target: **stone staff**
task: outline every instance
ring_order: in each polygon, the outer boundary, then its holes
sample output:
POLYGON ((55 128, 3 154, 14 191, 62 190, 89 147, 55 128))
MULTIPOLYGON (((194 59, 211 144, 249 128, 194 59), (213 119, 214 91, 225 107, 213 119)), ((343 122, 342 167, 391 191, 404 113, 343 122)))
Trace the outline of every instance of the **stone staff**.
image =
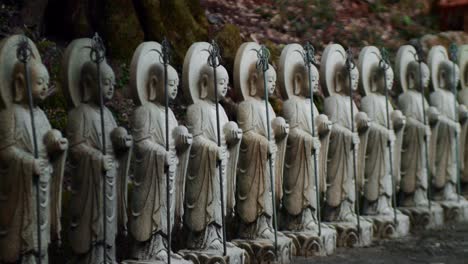
MULTIPOLYGON (((348 78, 349 82, 350 104, 351 116, 351 132, 355 133, 354 132, 354 118, 353 99, 353 95, 352 82, 351 77, 352 71, 356 66, 353 60, 353 55, 351 49, 348 49, 346 52, 347 56, 346 57, 345 67, 347 68, 349 74, 348 78)), ((357 175, 356 167, 356 149, 354 143, 352 147, 353 159, 353 176, 355 184, 355 194, 357 199, 355 203, 356 209, 357 228, 357 232, 358 238, 360 235, 360 220, 359 215, 360 209, 359 205, 360 199, 357 175)))
MULTIPOLYGON (((312 85, 312 68, 311 70, 312 65, 318 65, 315 58, 315 50, 313 46, 308 41, 304 47, 304 51, 303 58, 308 70, 308 83, 310 91, 310 98, 311 104, 310 102, 311 119, 312 133, 312 137, 315 137, 315 129, 314 106, 314 93, 312 85)), ((314 173, 316 192, 316 206, 317 214, 318 232, 318 236, 321 237, 321 222, 320 199, 320 191, 318 178, 317 165, 317 152, 315 149, 313 154, 314 168, 314 173)))
MULTIPOLYGON (((426 127, 427 125, 425 103, 424 93, 424 89, 422 77, 422 69, 423 57, 423 53, 421 45, 419 41, 413 41, 409 44, 411 45, 415 48, 416 52, 414 55, 415 56, 415 60, 418 62, 419 66, 419 82, 421 95, 422 105, 423 119, 423 123, 426 127)), ((431 189, 432 185, 431 174, 429 167, 428 141, 428 137, 426 136, 424 137, 425 151, 426 164, 427 176, 428 185, 427 189, 428 201, 428 207, 430 211, 431 209, 431 189)))
MULTIPOLYGON (((209 51, 208 64, 213 70, 213 75, 214 91, 216 106, 216 123, 217 143, 218 147, 221 147, 221 134, 220 125, 219 106, 218 102, 217 75, 216 68, 220 65, 221 57, 219 51, 219 47, 215 41, 216 40, 212 40, 211 44, 211 48, 209 51)), ((219 173, 219 183, 221 202, 221 210, 222 230, 223 238, 222 236, 223 246, 223 256, 227 256, 226 240, 226 236, 224 198, 223 177, 221 160, 217 159, 217 165, 219 173)))
MULTIPOLYGON (((32 51, 27 38, 24 36, 18 45, 17 52, 17 57, 20 62, 23 63, 25 75, 25 81, 27 89, 28 104, 31 120, 32 137, 33 143, 33 148, 34 158, 37 159, 39 158, 36 130, 34 114, 34 106, 30 80, 30 74, 28 68, 28 63, 31 57, 32 51)), ((41 230, 40 207, 40 194, 39 177, 37 174, 36 177, 33 177, 33 186, 35 187, 36 195, 36 215, 37 227, 36 227, 38 246, 37 244, 38 250, 36 258, 37 258, 38 264, 41 264, 42 260, 41 252, 42 246, 41 230)))
MULTIPOLYGON (((388 91, 387 86, 387 71, 390 67, 388 59, 388 53, 385 48, 381 48, 381 59, 379 63, 379 67, 383 70, 384 74, 385 100, 386 107, 387 129, 391 130, 390 124, 389 101, 388 91)), ((392 187, 393 192, 392 193, 393 209, 394 217, 394 221, 395 227, 397 224, 397 213, 396 209, 397 205, 396 200, 396 189, 394 176, 393 169, 393 153, 391 143, 390 141, 387 142, 389 154, 390 171, 392 187)))
MULTIPOLYGON (((460 152, 459 148, 460 140, 460 135, 459 133, 455 133, 456 147, 456 153, 457 175, 457 184, 458 202, 460 202, 461 191, 460 174, 461 169, 460 158, 460 152)), ((456 44, 452 43, 449 48, 449 55, 453 65, 454 69, 457 67, 458 48, 456 44)), ((455 99, 458 97, 458 81, 454 82, 453 83, 452 89, 455 99)), ((459 118, 458 113, 457 104, 454 104, 454 108, 455 122, 459 122, 459 118)), ((453 79, 457 80, 456 71, 457 70, 453 70, 453 79)))
MULTIPOLYGON (((269 92, 267 86, 266 73, 269 67, 269 61, 270 53, 268 49, 263 45, 261 45, 260 49, 256 50, 258 59, 256 65, 257 69, 263 70, 263 79, 264 89, 265 103, 267 126, 267 138, 270 143, 271 140, 271 133, 269 121, 270 120, 269 116, 268 97, 269 92)), ((268 158, 269 164, 269 170, 271 179, 270 180, 272 196, 272 208, 273 216, 274 234, 274 238, 275 258, 277 258, 278 243, 277 232, 278 231, 277 222, 275 190, 275 180, 273 174, 274 173, 273 168, 273 162, 270 154, 268 158)))
MULTIPOLYGON (((105 48, 103 42, 97 32, 92 40, 94 41, 91 47, 90 57, 91 61, 96 64, 98 85, 99 95, 99 102, 102 139, 102 155, 107 155, 106 141, 105 132, 104 107, 104 101, 103 90, 101 86, 100 67, 101 62, 103 62, 105 58, 105 48)), ((103 200, 103 264, 107 264, 107 247, 106 243, 107 229, 107 206, 106 199, 107 201, 106 188, 106 181, 107 173, 103 172, 102 192, 103 200)))

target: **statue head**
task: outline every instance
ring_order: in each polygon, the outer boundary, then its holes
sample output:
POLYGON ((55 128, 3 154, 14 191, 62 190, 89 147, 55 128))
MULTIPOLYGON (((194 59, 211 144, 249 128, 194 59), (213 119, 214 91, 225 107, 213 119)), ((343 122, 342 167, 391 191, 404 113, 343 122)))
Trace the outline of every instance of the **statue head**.
MULTIPOLYGON (((36 103, 45 100, 48 95, 49 89, 49 75, 47 70, 45 66, 41 63, 34 61, 34 60, 27 64, 27 68, 29 73, 30 79, 30 84, 33 100, 36 103)), ((28 99, 26 78, 24 64, 20 62, 17 62, 13 70, 13 89, 14 101, 17 103, 25 103, 28 99)))
POLYGON ((430 80, 430 72, 429 68, 426 63, 421 63, 421 66, 417 61, 413 61, 408 64, 407 73, 406 80, 407 78, 408 87, 409 89, 413 89, 419 91, 420 89, 420 82, 422 79, 422 84, 425 89, 428 85, 430 80), (421 68, 421 73, 420 71, 421 68))
POLYGON ((336 66, 340 68, 336 71, 335 80, 335 91, 336 93, 345 94, 350 94, 350 88, 354 91, 356 90, 358 86, 359 76, 359 72, 356 66, 350 71, 344 66, 346 65, 338 65, 336 66), (350 78, 351 80, 351 88, 350 86, 350 78))
POLYGON ((310 89, 312 88, 314 93, 318 91, 319 77, 319 73, 316 67, 313 64, 310 69, 311 73, 310 72, 311 80, 311 84, 309 87, 309 76, 308 67, 302 64, 298 64, 294 70, 293 83, 293 89, 294 95, 299 96, 310 97, 310 89))
POLYGON ((220 64, 216 69, 216 89, 214 86, 214 72, 212 67, 206 64, 201 68, 201 77, 199 83, 199 89, 200 99, 205 100, 209 100, 213 102, 217 101, 216 100, 215 95, 215 88, 217 91, 218 101, 225 97, 228 91, 229 77, 227 70, 220 64))
POLYGON ((441 62, 437 76, 438 80, 437 81, 441 89, 451 90, 458 82, 459 80, 459 69, 458 65, 455 64, 450 61, 446 60, 442 62, 441 62))
MULTIPOLYGON (((151 66, 148 71, 148 77, 146 86, 148 95, 148 100, 152 102, 158 102, 165 106, 165 93, 164 66, 158 63, 151 66)), ((179 82, 179 78, 177 72, 171 65, 167 65, 167 90, 169 99, 171 100, 175 99, 177 95, 179 82)))
POLYGON ((103 99, 106 101, 112 99, 114 92, 115 80, 115 76, 113 71, 111 67, 105 61, 100 64, 100 81, 98 78, 97 70, 97 66, 94 62, 88 61, 83 66, 81 70, 80 81, 82 95, 81 97, 83 102, 90 102, 99 103, 99 90, 98 81, 99 81, 103 92, 103 99))
POLYGON ((370 79, 371 84, 370 86, 371 92, 376 92, 383 93, 385 92, 385 88, 389 90, 391 90, 393 86, 394 78, 394 73, 391 67, 387 66, 389 68, 385 69, 377 65, 370 71, 372 71, 371 76, 371 81, 370 79))
POLYGON ((269 64, 268 70, 264 73, 261 69, 257 69, 256 64, 252 64, 249 73, 249 90, 250 96, 260 98, 262 99, 269 96, 273 94, 276 87, 276 72, 272 65, 269 64), (265 73, 265 77, 268 94, 265 96, 264 77, 265 73))

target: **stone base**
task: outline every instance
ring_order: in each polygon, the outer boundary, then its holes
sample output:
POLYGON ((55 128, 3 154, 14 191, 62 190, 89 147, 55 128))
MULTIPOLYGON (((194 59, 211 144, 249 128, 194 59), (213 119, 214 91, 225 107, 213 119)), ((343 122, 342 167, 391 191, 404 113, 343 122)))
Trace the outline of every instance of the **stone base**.
POLYGON ((227 252, 226 256, 222 256, 222 250, 187 250, 189 249, 180 250, 179 252, 185 259, 190 261, 194 264, 208 264, 212 263, 221 264, 249 264, 249 257, 246 251, 228 242, 227 245, 227 252))
POLYGON ((442 208, 437 202, 431 201, 431 211, 427 206, 411 207, 399 207, 398 209, 404 214, 408 216, 411 224, 411 230, 426 229, 441 227, 444 223, 444 213, 442 208))
POLYGON ((464 222, 468 221, 468 201, 464 200, 460 200, 460 202, 454 201, 446 201, 438 202, 443 209, 444 213, 444 219, 446 223, 463 222, 464 222))
POLYGON ((409 232, 410 228, 410 224, 409 217, 405 215, 400 212, 397 212, 397 220, 395 225, 394 215, 385 215, 365 216, 373 221, 373 230, 374 238, 379 239, 383 239, 396 238, 406 236, 409 232))
POLYGON ((372 221, 365 217, 360 217, 360 230, 358 231, 356 223, 352 222, 330 222, 326 223, 336 228, 337 233, 337 247, 363 247, 371 245, 373 236, 373 226, 372 221))
POLYGON ((318 231, 301 231, 303 232, 282 231, 282 233, 292 239, 296 249, 295 256, 301 256, 305 257, 316 256, 325 256, 333 254, 335 252, 337 235, 336 230, 332 227, 321 224, 321 237, 318 236, 318 231))
MULTIPOLYGON (((167 264, 167 261, 152 261, 134 260, 125 260, 120 263, 125 264, 167 264)), ((171 259, 171 264, 193 264, 193 262, 186 260, 181 256, 176 254, 172 254, 171 259)))
POLYGON ((287 264, 292 262, 292 257, 295 253, 295 248, 292 240, 284 235, 285 234, 278 233, 278 251, 277 258, 275 258, 275 254, 274 241, 266 239, 246 240, 248 239, 237 239, 232 241, 235 245, 247 251, 249 258, 251 264, 257 264, 276 263, 287 264))

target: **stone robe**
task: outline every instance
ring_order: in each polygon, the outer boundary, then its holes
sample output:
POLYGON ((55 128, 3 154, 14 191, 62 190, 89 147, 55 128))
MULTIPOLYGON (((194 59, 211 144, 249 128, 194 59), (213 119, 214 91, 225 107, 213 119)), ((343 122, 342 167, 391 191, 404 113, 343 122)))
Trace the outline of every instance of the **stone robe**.
POLYGON ((458 108, 458 104, 453 93, 446 90, 438 89, 430 94, 430 104, 438 109, 441 114, 437 134, 435 150, 435 172, 432 178, 432 184, 436 191, 434 198, 438 200, 452 200, 457 199, 456 190, 457 180, 457 161, 456 144, 458 144, 457 137, 457 133, 454 127, 458 124, 458 120, 455 120, 456 115, 454 111, 458 108), (438 190, 445 189, 443 195, 438 195, 438 190))
MULTIPOLYGON (((413 90, 409 90, 399 96, 398 101, 398 107, 406 117, 406 124, 404 132, 401 155, 401 178, 400 187, 401 195, 400 206, 413 206, 426 205, 428 201, 426 192, 427 188, 427 162, 425 153, 426 149, 424 141, 427 126, 424 125, 423 105, 420 93, 413 90)), ((424 98, 424 106, 427 110, 428 105, 424 98)))
MULTIPOLYGON (((166 153, 165 107, 151 103, 146 103, 135 110, 132 117, 132 133, 135 144, 134 161, 134 184, 130 208, 131 214, 129 221, 130 227, 130 232, 136 243, 133 254, 135 258, 143 260, 154 259, 158 252, 166 249, 168 245, 163 245, 162 237, 167 236, 167 190, 165 165, 166 153)), ((169 168, 171 196, 171 229, 174 225, 175 214, 179 218, 182 213, 175 208, 176 200, 180 198, 175 193, 183 193, 183 186, 177 186, 173 184, 180 182, 179 178, 185 176, 186 165, 181 157, 179 166, 183 166, 182 170, 176 170, 176 165, 169 168), (181 176, 176 172, 182 172, 181 176)), ((169 151, 176 152, 174 138, 174 129, 179 125, 172 111, 168 107, 169 129, 169 151)))
MULTIPOLYGON (((384 95, 372 93, 361 99, 361 110, 367 113, 368 116, 373 122, 369 129, 369 133, 366 151, 366 165, 364 171, 364 177, 366 181, 364 185, 364 193, 365 201, 363 211, 364 214, 373 215, 378 214, 391 213, 391 199, 393 191, 392 186, 391 172, 389 156, 388 141, 390 140, 387 125, 386 99, 384 95)), ((388 102, 388 110, 392 114, 393 108, 390 102, 388 102)), ((390 129, 392 129, 391 119, 390 121, 390 129)))
MULTIPOLYGON (((0 127, 0 251, 0 263, 15 263, 21 258, 20 263, 36 264, 36 259, 33 253, 37 251, 37 222, 36 199, 36 188, 33 182, 33 172, 34 152, 33 135, 31 125, 31 118, 28 105, 13 104, 10 108, 0 111, 0 119, 3 123, 0 127)), ((41 254, 45 255, 42 260, 43 264, 48 262, 47 251, 48 245, 51 240, 51 231, 53 232, 52 238, 60 238, 61 188, 65 158, 65 154, 54 157, 48 153, 44 141, 46 134, 52 129, 44 112, 39 108, 34 108, 34 114, 39 158, 49 160, 49 168, 47 173, 39 178, 41 218, 41 254)))
MULTIPOLYGON (((220 182, 219 168, 217 166, 217 155, 218 151, 217 138, 217 130, 216 107, 215 103, 203 100, 189 106, 187 113, 187 125, 190 132, 193 136, 193 140, 187 172, 185 192, 184 225, 189 229, 189 235, 187 243, 189 248, 200 249, 205 249, 215 244, 219 246, 222 241, 222 226, 221 203, 220 182)), ((219 117, 221 137, 221 147, 226 149, 227 153, 225 159, 221 161, 223 180, 225 212, 229 216, 234 208, 235 178, 235 173, 239 144, 231 145, 227 143, 223 130, 229 122, 228 118, 222 106, 219 104, 219 117)))
MULTIPOLYGON (((69 237, 71 248, 77 256, 76 263, 101 263, 102 259, 102 246, 104 241, 103 222, 103 171, 101 158, 103 145, 102 138, 100 110, 98 106, 83 103, 69 112, 67 132, 70 143, 70 159, 72 182, 72 194, 70 204, 71 219, 69 237)), ((105 106, 104 110, 105 138, 107 154, 114 158, 114 167, 105 173, 106 201, 107 211, 106 240, 108 260, 115 262, 115 240, 118 228, 118 206, 126 206, 117 200, 124 201, 125 194, 119 192, 125 189, 120 187, 126 186, 128 167, 118 156, 119 150, 112 144, 111 133, 117 126, 111 112, 105 106)))
MULTIPOLYGON (((311 112, 311 102, 309 98, 294 97, 284 102, 283 108, 283 115, 291 127, 287 142, 284 171, 283 184, 283 197, 282 202, 284 215, 280 225, 289 230, 302 230, 313 229, 317 227, 316 212, 316 189, 314 163, 314 158, 318 159, 319 149, 316 150, 317 158, 313 153, 313 148, 314 144, 312 135, 311 112)), ((317 118, 319 114, 315 105, 313 105, 314 117, 317 118)), ((318 125, 315 123, 315 136, 319 135, 317 132, 318 125)), ((320 174, 316 177, 320 180, 320 174)), ((317 167, 317 174, 320 173, 317 167)), ((318 160, 316 165, 319 166, 318 160)))
MULTIPOLYGON (((354 134, 351 130, 352 119, 350 109, 350 100, 349 96, 336 94, 326 98, 324 104, 324 112, 333 123, 328 152, 327 180, 328 188, 327 186, 326 199, 327 204, 324 213, 324 218, 328 221, 355 221, 354 211, 355 193, 353 162, 353 150, 352 152, 354 134)), ((359 112, 353 101, 353 109, 355 115, 359 112)), ((356 149, 356 155, 358 155, 358 149, 356 149)), ((356 166, 359 164, 356 159, 356 166)))
MULTIPOLYGON (((268 153, 269 144, 267 134, 267 126, 270 126, 271 137, 271 141, 275 143, 275 134, 271 124, 276 117, 274 110, 268 102, 269 120, 266 120, 266 116, 265 101, 253 98, 249 98, 239 104, 237 115, 239 126, 243 131, 243 136, 240 149, 239 160, 237 172, 237 190, 236 199, 238 216, 241 222, 241 237, 252 239, 263 233, 267 229, 271 230, 272 208, 272 199, 268 153)), ((276 141, 279 150, 271 156, 273 166, 272 170, 275 181, 275 187, 280 186, 282 176, 275 168, 283 168, 282 152, 286 149, 280 145, 286 140, 282 142, 276 141)), ((281 198, 280 193, 276 193, 277 198, 281 198)))

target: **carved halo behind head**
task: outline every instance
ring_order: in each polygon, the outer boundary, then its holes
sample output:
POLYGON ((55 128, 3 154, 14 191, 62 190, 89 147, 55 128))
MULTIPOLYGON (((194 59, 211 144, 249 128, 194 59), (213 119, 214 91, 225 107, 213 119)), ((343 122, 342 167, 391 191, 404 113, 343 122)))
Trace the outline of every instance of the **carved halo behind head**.
POLYGON ((321 59, 320 74, 320 78, 324 95, 327 97, 336 94, 337 82, 338 75, 344 75, 346 70, 345 65, 347 55, 346 52, 342 46, 338 44, 329 44, 325 49, 321 59))
MULTIPOLYGON (((21 63, 17 58, 17 52, 18 45, 25 36, 18 35, 14 35, 3 39, 0 43, 0 108, 6 108, 10 106, 13 102, 14 93, 13 88, 13 83, 15 67, 19 67, 17 63, 21 63)), ((34 43, 28 38, 29 45, 31 49, 31 60, 29 65, 40 64, 42 63, 40 55, 34 43)))

